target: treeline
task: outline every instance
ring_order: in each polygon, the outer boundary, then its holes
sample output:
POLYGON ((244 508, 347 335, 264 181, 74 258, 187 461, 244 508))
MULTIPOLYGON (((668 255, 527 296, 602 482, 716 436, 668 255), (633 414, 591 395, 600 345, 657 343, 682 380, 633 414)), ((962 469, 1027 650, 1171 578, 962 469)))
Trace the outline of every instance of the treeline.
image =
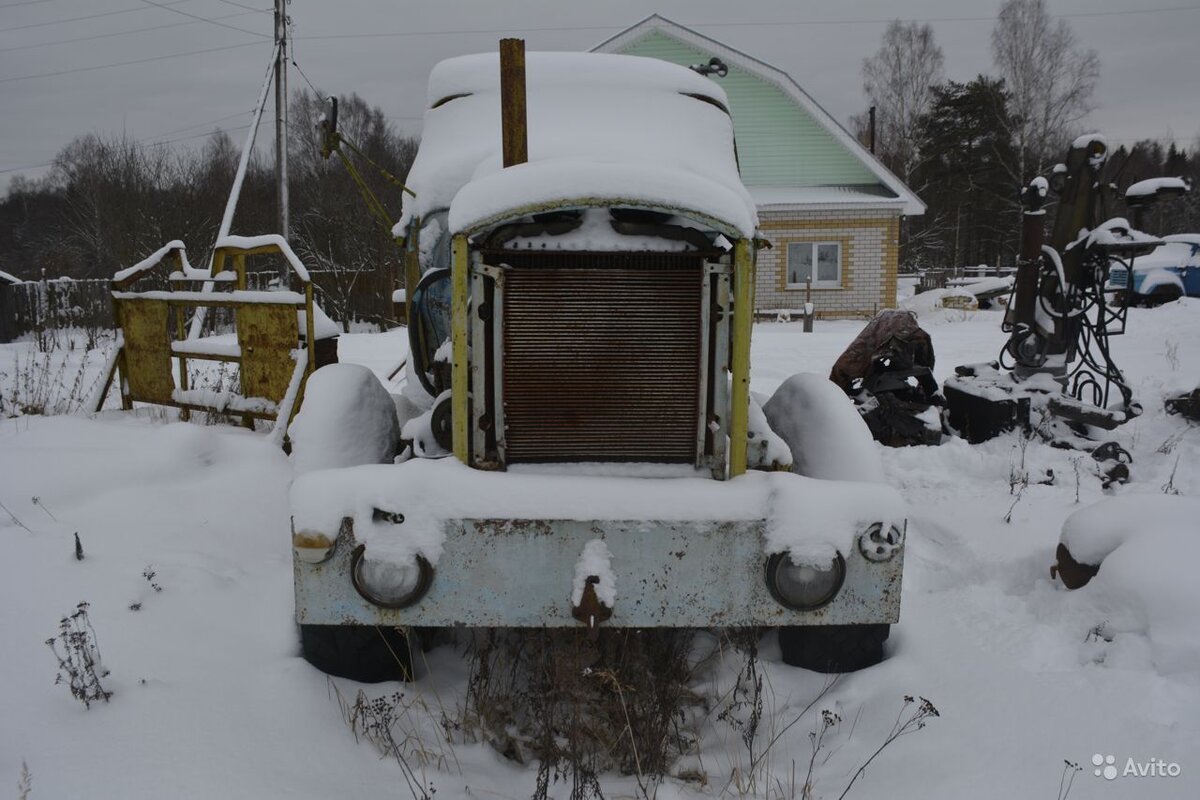
MULTIPOLYGON (((924 216, 909 220, 904 257, 909 267, 949 267, 980 264, 1013 265, 1019 244, 1020 208, 1017 200, 1019 188, 1063 159, 1076 131, 1065 133, 1046 154, 1021 160, 1014 136, 1009 96, 1003 80, 980 76, 968 83, 948 82, 933 87, 933 107, 920 121, 919 159, 913 173, 912 183, 929 207, 924 216)), ((1128 145, 1111 142, 1105 177, 1115 188, 1112 205, 1100 210, 1104 216, 1134 218, 1123 200, 1124 191, 1135 182, 1159 176, 1182 176, 1200 190, 1200 158, 1174 145, 1147 140, 1128 145)), ((1142 226, 1153 235, 1200 231, 1200 195, 1193 194, 1159 203, 1145 218, 1142 226)))
MULTIPOLYGON (((955 267, 974 264, 1013 265, 1019 244, 1019 189, 1063 159, 1073 138, 1090 130, 1087 121, 1100 68, 1099 54, 1080 45, 1066 20, 1051 18, 1044 0, 1002 0, 991 38, 994 73, 963 82, 945 78, 942 53, 929 24, 895 21, 884 32, 879 50, 863 62, 863 90, 877 110, 876 155, 927 203, 926 215, 906 219, 901 230, 901 265, 907 269, 955 267)), ((1145 139, 1132 145, 1111 141, 1105 179, 1116 185, 1118 199, 1130 184, 1150 177, 1177 176, 1189 179, 1200 192, 1200 139, 1191 152, 1145 139)), ((1161 204, 1143 222, 1149 233, 1200 232, 1200 195, 1194 194, 1161 204)), ((1108 216, 1133 216, 1120 198, 1102 212, 1108 216)), ((869 137, 866 114, 854 118, 851 125, 865 142, 869 137)))
MULTIPOLYGON (((81 136, 60 151, 47 175, 36 180, 16 177, 0 206, 0 269, 26 280, 42 277, 103 278, 140 260, 172 239, 182 239, 195 266, 207 264, 239 160, 241 144, 223 132, 214 132, 201 147, 185 151, 138 143, 126 137, 81 136)), ((310 267, 347 272, 396 270, 401 256, 384 225, 368 211, 358 189, 337 157, 322 159, 317 123, 326 105, 310 94, 296 93, 291 101, 288 138, 291 245, 310 267)), ((403 181, 416 153, 417 141, 398 134, 380 109, 353 95, 339 99, 339 130, 373 162, 403 181)), ((268 147, 263 157, 256 151, 249 164, 231 232, 248 235, 278 231, 274 163, 268 147)), ((352 155, 364 179, 395 218, 400 213, 401 189, 358 156, 352 155)), ((265 120, 258 139, 270 139, 270 124, 265 120)))

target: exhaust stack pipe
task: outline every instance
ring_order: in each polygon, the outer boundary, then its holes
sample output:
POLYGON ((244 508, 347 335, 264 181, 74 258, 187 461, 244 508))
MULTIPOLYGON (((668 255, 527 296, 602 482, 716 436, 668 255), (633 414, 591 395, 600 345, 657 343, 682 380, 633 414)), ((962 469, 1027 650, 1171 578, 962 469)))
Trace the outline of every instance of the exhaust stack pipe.
POLYGON ((525 44, 523 39, 501 39, 499 44, 501 99, 503 167, 508 167, 528 162, 525 60, 525 44))

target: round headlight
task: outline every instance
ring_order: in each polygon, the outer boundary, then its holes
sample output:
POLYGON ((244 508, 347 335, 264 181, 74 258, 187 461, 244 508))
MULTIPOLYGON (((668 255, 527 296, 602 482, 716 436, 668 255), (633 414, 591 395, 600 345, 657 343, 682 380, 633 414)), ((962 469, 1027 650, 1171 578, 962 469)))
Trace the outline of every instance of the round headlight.
POLYGON ((774 598, 783 605, 798 610, 814 610, 831 602, 842 586, 845 576, 845 562, 840 552, 830 565, 824 568, 811 565, 795 565, 787 553, 776 553, 767 562, 767 585, 774 598))
POLYGON ((364 557, 365 547, 360 544, 352 553, 350 570, 352 583, 360 595, 370 602, 383 608, 400 609, 415 604, 427 591, 433 578, 433 569, 426 559, 419 555, 409 564, 399 564, 389 561, 378 561, 364 557))
POLYGON ((874 523, 859 538, 859 550, 868 561, 877 562, 887 561, 894 557, 903 547, 905 535, 903 530, 896 526, 892 526, 885 530, 882 523, 874 523))

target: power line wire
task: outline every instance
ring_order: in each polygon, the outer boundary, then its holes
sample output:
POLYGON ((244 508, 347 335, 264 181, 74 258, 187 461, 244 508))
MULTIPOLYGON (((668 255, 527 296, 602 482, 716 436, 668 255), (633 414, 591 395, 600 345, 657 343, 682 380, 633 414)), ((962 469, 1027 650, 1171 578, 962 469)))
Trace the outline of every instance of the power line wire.
POLYGON ((49 0, 22 0, 19 2, 13 2, 2 4, 0 4, 0 9, 21 6, 37 4, 51 1, 49 0))
MULTIPOLYGON (((117 10, 75 17, 4 28, 0 28, 0 32, 14 31, 55 25, 88 20, 111 16, 148 10, 146 6, 117 10)), ((172 0, 168 5, 178 5, 189 0, 172 0)))
POLYGON ((248 112, 243 110, 233 114, 189 125, 159 133, 147 138, 150 139, 155 139, 168 136, 195 128, 210 125, 243 116, 248 112))
POLYGON ((166 10, 176 14, 188 17, 198 21, 206 22, 219 27, 250 35, 271 39, 273 37, 257 32, 248 30, 220 22, 215 19, 196 15, 179 9, 171 8, 167 5, 150 0, 140 0, 145 4, 166 10))
POLYGON ((149 147, 172 144, 184 141, 210 136, 216 133, 230 133, 242 131, 252 126, 248 123, 243 125, 231 128, 223 128, 213 131, 207 131, 200 133, 187 136, 164 140, 139 143, 139 146, 149 147))
MULTIPOLYGON (((628 27, 623 25, 594 25, 590 26, 557 26, 537 27, 517 26, 506 28, 482 29, 451 29, 426 31, 372 32, 341 34, 318 34, 293 37, 302 40, 351 39, 360 38, 401 38, 442 35, 496 34, 518 31, 532 32, 603 31, 621 29, 628 27)), ((701 22, 687 23, 687 27, 761 27, 820 25, 884 24, 894 21, 895 17, 890 18, 752 21, 701 22)), ((1200 10, 1200 5, 1172 7, 1069 13, 1050 15, 1055 18, 1073 18, 1135 15, 1200 10)), ((909 18, 902 21, 919 22, 958 22, 995 21, 999 17, 990 16, 909 18)))
MULTIPOLYGON (((216 131, 207 131, 182 137, 170 139, 161 139, 157 138, 168 134, 160 134, 133 142, 135 146, 144 148, 154 146, 167 145, 198 138, 210 136, 217 132, 228 133, 239 132, 250 127, 249 123, 232 128, 221 128, 216 131)), ((55 162, 54 160, 41 163, 0 169, 0 174, 5 174, 53 166, 55 162)), ((178 129, 180 131, 201 125, 211 124, 221 120, 211 120, 211 121, 178 129)), ((241 116, 247 112, 239 112, 236 116, 241 116)), ((222 120, 231 118, 225 116, 222 120)))
POLYGON ((249 10, 258 13, 266 13, 270 14, 273 13, 273 9, 265 8, 257 8, 239 3, 232 0, 217 0, 227 5, 249 10))
MULTIPOLYGON (((56 46, 106 38, 110 38, 183 26, 194 25, 198 21, 182 21, 159 25, 101 34, 96 34, 58 41, 29 44, 0 48, 0 52, 5 52, 56 46)), ((254 12, 251 11, 242 11, 212 18, 212 21, 244 16, 254 12)))
POLYGON ((245 47, 262 45, 260 41, 254 41, 237 44, 169 54, 106 64, 68 69, 51 72, 28 75, 0 78, 0 83, 4 83, 84 72, 89 72, 124 66, 141 64, 195 55, 226 51, 245 47))

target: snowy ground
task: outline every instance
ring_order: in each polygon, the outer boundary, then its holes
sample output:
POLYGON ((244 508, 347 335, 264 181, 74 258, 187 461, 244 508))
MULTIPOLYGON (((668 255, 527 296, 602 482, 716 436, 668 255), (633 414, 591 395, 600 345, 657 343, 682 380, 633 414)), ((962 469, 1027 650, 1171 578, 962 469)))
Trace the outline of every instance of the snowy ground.
MULTIPOLYGON (((105 411, 98 420, 66 415, 0 419, 0 530, 0 621, 6 665, 0 687, 0 796, 17 796, 23 762, 32 776, 31 798, 411 797, 399 767, 350 733, 330 682, 298 657, 292 607, 287 495, 292 467, 261 435, 226 427, 168 423, 162 413, 105 411), (80 601, 87 601, 114 697, 85 711, 55 679, 55 660, 45 642, 80 601), (77 531, 85 558, 74 558, 77 531)), ((823 708, 841 715, 816 758, 814 797, 836 798, 891 729, 906 694, 927 697, 941 716, 885 749, 847 796, 943 799, 1057 797, 1065 759, 1081 764, 1071 798, 1189 798, 1200 794, 1200 607, 1184 607, 1166 630, 1136 593, 1124 596, 1099 585, 1070 593, 1049 579, 1049 568, 1064 518, 1104 496, 1087 458, 1054 449, 1035 442, 1024 451, 1025 468, 1037 477, 1052 468, 1055 485, 1030 485, 1015 506, 1008 479, 1023 457, 1017 436, 974 446, 956 440, 939 447, 883 451, 887 475, 911 505, 902 617, 882 665, 842 678, 802 716, 827 683, 823 676, 783 666, 771 636, 764 640, 766 713, 758 751, 779 734, 764 760, 753 766, 736 730, 718 719, 739 663, 716 658, 697 680, 711 710, 694 721, 699 749, 681 765, 694 779, 666 781, 657 797, 799 796, 823 708), (1129 759, 1179 764, 1179 777, 1095 777, 1091 758, 1111 754, 1119 771, 1129 759)), ((1115 435, 1134 454, 1133 481, 1118 493, 1160 495, 1168 481, 1184 496, 1200 496, 1200 433, 1162 412, 1162 396, 1200 382, 1200 300, 1186 300, 1157 309, 1131 311, 1129 333, 1113 346, 1147 412, 1115 435)), ((445 740, 437 723, 463 700, 466 668, 451 648, 430 651, 421 682, 405 688, 403 731, 421 744, 409 756, 421 779, 442 797, 523 798, 533 791, 535 769, 511 764, 485 745, 445 740)), ((767 393, 796 371, 826 372, 862 323, 818 321, 816 333, 802 334, 799 323, 758 325, 753 355, 754 391, 767 393)), ((15 395, 66 412, 94 381, 103 358, 74 349, 52 352, 47 370, 65 387, 51 390, 29 382, 44 357, 24 343, 0 346, 0 393, 10 414, 15 395)), ((995 312, 937 311, 922 318, 937 347, 939 380, 958 364, 994 359, 1003 339, 995 312)), ((386 376, 403 355, 400 335, 344 335, 341 356, 386 376)), ((1191 561, 1161 552, 1146 583, 1191 587, 1191 561)), ((606 797, 640 796, 634 779, 604 775, 606 797)), ((336 690, 349 699, 360 687, 338 680, 336 690)), ((369 687, 372 696, 390 694, 396 687, 369 687)), ((557 784, 550 796, 567 797, 570 788, 557 784)))

